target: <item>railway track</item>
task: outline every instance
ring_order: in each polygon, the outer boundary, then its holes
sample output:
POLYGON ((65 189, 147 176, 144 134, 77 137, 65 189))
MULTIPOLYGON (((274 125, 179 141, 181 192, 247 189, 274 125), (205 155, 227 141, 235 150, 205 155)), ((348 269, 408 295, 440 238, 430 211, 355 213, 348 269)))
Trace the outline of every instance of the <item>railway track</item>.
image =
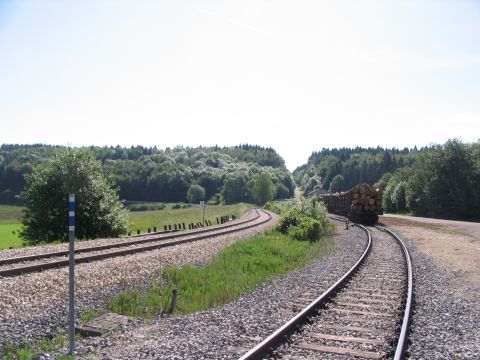
MULTIPOLYGON (((354 358, 379 359, 403 359, 407 343, 408 329, 411 319, 413 287, 411 261, 407 249, 399 237, 389 230, 379 226, 366 228, 360 225, 354 225, 361 227, 368 237, 368 242, 362 255, 351 269, 326 291, 315 299, 299 299, 303 304, 303 310, 239 359, 246 360, 271 358, 280 359, 350 359, 354 358)), ((345 218, 331 217, 336 220, 345 221, 345 218)))
MULTIPOLYGON (((213 227, 165 234, 159 233, 153 233, 143 239, 130 239, 117 243, 87 247, 75 250, 75 264, 92 262, 114 257, 130 255, 131 254, 163 248, 223 235, 254 227, 269 221, 272 218, 270 214, 260 209, 255 209, 256 214, 252 219, 242 220, 213 227)), ((3 259, 0 259, 0 277, 6 277, 19 276, 23 274, 41 271, 68 266, 68 250, 3 259)))

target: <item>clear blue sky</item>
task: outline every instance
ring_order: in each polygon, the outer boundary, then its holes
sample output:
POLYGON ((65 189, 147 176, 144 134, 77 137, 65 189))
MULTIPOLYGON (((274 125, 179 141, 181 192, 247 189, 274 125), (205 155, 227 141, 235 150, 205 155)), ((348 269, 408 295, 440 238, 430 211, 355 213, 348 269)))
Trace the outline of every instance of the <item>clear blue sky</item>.
POLYGON ((256 144, 275 148, 285 159, 290 169, 305 163, 311 152, 325 147, 362 146, 410 147, 442 142, 455 136, 467 142, 480 139, 480 1, 392 1, 261 1, 224 1, 56 0, 0 1, 0 143, 44 143, 70 145, 155 145, 160 148, 176 146, 256 144))

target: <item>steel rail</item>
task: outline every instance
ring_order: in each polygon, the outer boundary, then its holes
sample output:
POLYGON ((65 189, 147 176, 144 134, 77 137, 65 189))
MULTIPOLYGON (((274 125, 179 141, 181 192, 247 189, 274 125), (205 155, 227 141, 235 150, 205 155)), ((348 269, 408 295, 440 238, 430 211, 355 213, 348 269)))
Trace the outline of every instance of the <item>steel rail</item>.
POLYGON ((407 298, 405 306, 401 329, 396 348, 394 358, 394 360, 401 360, 405 358, 405 352, 408 345, 408 339, 409 327, 412 319, 413 303, 413 274, 411 258, 408 250, 406 246, 399 236, 387 228, 377 225, 376 228, 382 231, 386 232, 396 239, 403 251, 404 256, 407 264, 408 286, 407 293, 407 298))
POLYGON ((356 225, 365 231, 368 237, 368 241, 363 253, 354 265, 328 289, 300 312, 260 343, 240 358, 239 360, 251 360, 262 359, 270 353, 275 348, 281 344, 293 333, 311 317, 315 315, 318 309, 327 303, 345 284, 358 269, 363 262, 364 262, 371 250, 372 244, 372 238, 369 230, 361 225, 356 225))
MULTIPOLYGON (((222 230, 214 229, 217 231, 211 231, 206 234, 192 238, 169 241, 132 249, 125 249, 106 253, 87 256, 75 259, 75 264, 86 263, 119 256, 123 256, 141 252, 163 248, 201 240, 211 237, 224 235, 251 228, 265 223, 271 220, 272 216, 268 212, 264 212, 268 217, 264 220, 251 224, 251 222, 259 218, 260 215, 253 220, 249 220, 249 224, 240 228, 236 228, 232 229, 233 225, 226 230, 222 230)), ((59 260, 59 261, 14 268, 10 269, 0 270, 0 277, 11 277, 33 272, 37 272, 49 269, 51 269, 68 266, 68 260, 59 260)), ((198 232, 194 234, 190 233, 184 233, 183 236, 190 236, 198 234, 198 232)), ((239 224, 244 225, 245 223, 239 224)))
MULTIPOLYGON (((161 235, 165 233, 159 232, 142 235, 144 236, 151 236, 147 239, 128 241, 112 244, 93 246, 75 250, 75 254, 78 254, 105 250, 136 245, 163 240, 175 239, 180 237, 216 231, 222 229, 240 225, 257 220, 260 216, 257 209, 254 210, 258 213, 254 218, 237 222, 233 224, 224 224, 219 226, 211 227, 204 229, 198 229, 190 231, 178 231, 173 234, 172 233, 166 234, 163 236, 153 236, 156 235, 161 235)), ((18 257, 14 257, 5 259, 0 259, 0 266, 5 265, 38 260, 47 258, 56 257, 68 256, 69 252, 66 250, 64 251, 59 251, 18 257)))

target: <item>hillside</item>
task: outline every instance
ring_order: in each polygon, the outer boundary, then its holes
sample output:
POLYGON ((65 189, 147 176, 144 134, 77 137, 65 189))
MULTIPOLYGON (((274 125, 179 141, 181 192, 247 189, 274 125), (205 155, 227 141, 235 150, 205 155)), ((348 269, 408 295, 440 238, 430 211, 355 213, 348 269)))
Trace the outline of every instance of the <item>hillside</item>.
MULTIPOLYGON (((253 179, 258 173, 267 173, 276 186, 276 198, 285 198, 293 195, 294 183, 291 175, 285 166, 283 158, 272 149, 249 145, 242 145, 233 147, 180 147, 161 149, 140 146, 130 147, 88 147, 94 152, 97 159, 101 161, 105 172, 113 175, 120 190, 120 198, 129 201, 150 201, 173 202, 186 201, 187 189, 193 184, 198 184, 205 189, 207 199, 225 190, 225 182, 230 191, 225 202, 247 201, 251 200, 250 190, 253 179)), ((5 144, 0 146, 0 203, 10 204, 19 203, 18 196, 25 186, 24 175, 30 173, 33 168, 51 160, 60 146, 41 145, 9 145, 5 144)))
POLYGON ((411 165, 419 151, 415 148, 411 149, 406 148, 402 150, 396 149, 385 149, 380 147, 374 148, 367 148, 358 147, 354 148, 324 149, 312 153, 307 162, 307 163, 295 169, 293 174, 298 185, 304 188, 306 193, 318 188, 328 191, 341 191, 349 189, 355 185, 361 183, 373 184, 380 180, 384 173, 392 173, 398 168, 411 165))

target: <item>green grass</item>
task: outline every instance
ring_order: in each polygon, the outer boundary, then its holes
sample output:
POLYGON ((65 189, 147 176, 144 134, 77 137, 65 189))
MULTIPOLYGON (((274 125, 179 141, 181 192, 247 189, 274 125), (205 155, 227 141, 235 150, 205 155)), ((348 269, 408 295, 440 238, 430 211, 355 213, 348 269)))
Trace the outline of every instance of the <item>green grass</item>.
POLYGON ((22 240, 18 237, 17 232, 22 228, 20 223, 15 224, 0 224, 0 249, 7 249, 10 247, 18 248, 23 246, 22 240))
POLYGON ((111 310, 120 314, 150 318, 167 310, 170 306, 173 286, 177 288, 177 303, 176 312, 187 313, 204 310, 224 304, 233 300, 242 294, 253 290, 257 285, 268 281, 274 277, 288 272, 296 268, 304 266, 313 259, 322 257, 329 252, 334 240, 330 238, 324 238, 317 242, 297 241, 277 232, 272 232, 265 235, 258 235, 246 241, 239 242, 229 247, 219 254, 207 267, 197 268, 190 265, 186 265, 179 269, 170 266, 164 270, 161 280, 154 282, 149 290, 143 293, 137 290, 127 291, 111 299, 110 306, 111 310))
MULTIPOLYGON (((147 231, 147 227, 152 229, 155 225, 158 230, 163 230, 164 225, 170 225, 183 223, 187 224, 192 223, 202 222, 203 218, 203 209, 198 207, 174 209, 169 207, 162 210, 150 211, 136 211, 130 213, 130 220, 132 224, 129 229, 134 233, 138 228, 143 233, 147 231)), ((244 214, 253 205, 242 203, 238 204, 232 205, 207 205, 205 209, 205 219, 210 220, 212 224, 216 224, 216 218, 221 216, 230 215, 228 216, 234 215, 238 217, 244 214)))
POLYGON ((0 205, 0 224, 7 224, 20 223, 20 221, 23 216, 23 211, 24 207, 18 206, 4 205, 0 205))
POLYGON ((23 246, 22 242, 19 238, 17 234, 21 227, 20 219, 22 218, 23 214, 23 207, 18 206, 4 205, 0 205, 0 249, 7 249, 10 247, 18 248, 23 246))
POLYGON ((80 320, 86 322, 95 318, 99 317, 103 313, 101 310, 97 309, 90 309, 80 314, 80 320))
MULTIPOLYGON (((184 224, 201 222, 203 218, 203 209, 197 207, 174 209, 168 208, 162 210, 148 211, 140 211, 130 212, 130 220, 132 224, 129 229, 134 233, 138 228, 143 233, 147 232, 147 229, 156 226, 158 230, 163 230, 164 225, 172 224, 186 223, 184 224)), ((20 219, 23 215, 23 207, 4 205, 0 205, 0 250, 12 247, 17 248, 23 246, 22 240, 18 237, 17 233, 21 227, 20 219)), ((212 224, 216 224, 216 218, 225 215, 234 215, 238 217, 244 214, 252 205, 243 203, 232 205, 208 205, 205 209, 205 219, 210 220, 212 224)))
MULTIPOLYGON (((32 344, 25 342, 19 346, 9 343, 4 343, 4 354, 0 358, 2 360, 33 360, 39 353, 44 352, 50 352, 66 346, 67 342, 67 336, 62 332, 52 339, 46 337, 39 340, 32 344)), ((74 356, 59 356, 61 357, 56 357, 56 359, 74 359, 74 356)))

